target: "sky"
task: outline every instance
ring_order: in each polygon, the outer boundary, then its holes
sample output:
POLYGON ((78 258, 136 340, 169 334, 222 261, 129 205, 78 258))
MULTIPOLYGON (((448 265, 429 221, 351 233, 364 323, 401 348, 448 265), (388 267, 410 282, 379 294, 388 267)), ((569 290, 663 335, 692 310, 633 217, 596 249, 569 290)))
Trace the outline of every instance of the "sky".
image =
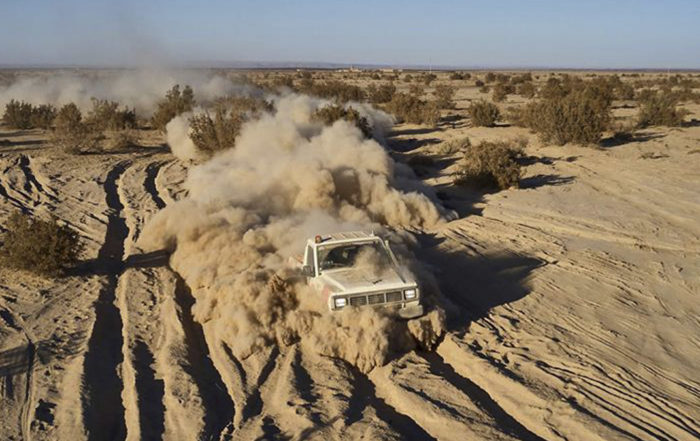
POLYGON ((411 66, 505 68, 700 68, 700 0, 579 0, 422 1, 404 0, 350 0, 242 1, 208 0, 196 1, 170 0, 0 0, 0 65, 174 66, 191 65, 224 65, 237 62, 377 64, 392 66, 411 66))

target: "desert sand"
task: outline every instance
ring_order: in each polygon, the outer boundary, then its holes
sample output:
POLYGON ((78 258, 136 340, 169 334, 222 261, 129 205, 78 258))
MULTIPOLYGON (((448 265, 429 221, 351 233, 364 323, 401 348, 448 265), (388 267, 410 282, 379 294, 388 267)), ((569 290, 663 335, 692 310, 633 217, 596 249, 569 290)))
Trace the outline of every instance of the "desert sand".
MULTIPOLYGON (((464 108, 481 93, 473 87, 458 89, 456 110, 435 128, 398 123, 386 136, 390 156, 400 164, 419 154, 434 160, 415 169, 421 183, 433 189, 446 209, 457 213, 441 222, 402 229, 414 238, 416 259, 434 276, 444 297, 457 309, 448 316, 447 330, 433 350, 406 350, 367 370, 338 357, 327 356, 302 341, 266 344, 242 358, 222 335, 221 324, 235 319, 203 314, 202 286, 192 286, 186 258, 173 261, 169 252, 146 248, 141 237, 155 214, 192 195, 184 186, 194 165, 173 156, 163 137, 151 131, 140 133, 140 147, 116 154, 68 155, 56 150, 45 131, 0 129, 0 219, 19 209, 38 216, 54 215, 78 231, 86 246, 81 265, 62 279, 45 279, 3 267, 0 277, 0 438, 10 440, 378 439, 675 440, 700 439, 700 126, 694 122, 680 128, 651 127, 637 132, 630 142, 605 147, 557 146, 544 143, 526 129, 502 124, 494 128, 471 127, 464 108), (528 160, 519 187, 487 195, 452 185, 458 155, 442 152, 443 143, 466 136, 475 141, 526 138, 528 160)), ((700 119, 700 105, 690 105, 686 121, 700 119)), ((631 116, 635 110, 620 106, 615 115, 631 116)), ((513 94, 506 105, 524 101, 513 94)))

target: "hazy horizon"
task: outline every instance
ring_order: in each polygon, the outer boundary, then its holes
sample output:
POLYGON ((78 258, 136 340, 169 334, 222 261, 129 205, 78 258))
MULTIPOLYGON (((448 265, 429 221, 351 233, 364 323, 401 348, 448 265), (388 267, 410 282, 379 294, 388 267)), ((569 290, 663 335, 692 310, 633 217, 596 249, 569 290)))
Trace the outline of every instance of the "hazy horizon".
POLYGON ((696 25, 700 18, 700 3, 687 0, 677 0, 661 3, 648 0, 601 1, 581 2, 543 0, 524 2, 508 0, 495 5, 472 2, 443 2, 439 4, 411 1, 394 1, 341 3, 307 0, 295 2, 261 2, 212 0, 194 3, 180 0, 168 2, 158 0, 144 4, 132 0, 106 1, 69 0, 57 3, 46 0, 6 0, 0 20, 0 67, 39 66, 95 67, 140 66, 227 67, 263 65, 284 67, 330 65, 347 65, 484 69, 615 69, 691 70, 700 68, 700 33, 696 25))

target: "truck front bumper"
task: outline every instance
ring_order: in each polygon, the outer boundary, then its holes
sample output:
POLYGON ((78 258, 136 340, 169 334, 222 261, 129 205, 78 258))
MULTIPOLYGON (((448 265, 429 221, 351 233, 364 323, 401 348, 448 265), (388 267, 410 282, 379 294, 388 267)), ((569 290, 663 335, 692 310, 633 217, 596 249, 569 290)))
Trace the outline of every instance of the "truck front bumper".
POLYGON ((413 302, 409 302, 405 303, 403 307, 398 309, 397 313, 401 318, 406 319, 411 319, 419 317, 424 314, 424 309, 423 304, 422 306, 418 300, 413 302))

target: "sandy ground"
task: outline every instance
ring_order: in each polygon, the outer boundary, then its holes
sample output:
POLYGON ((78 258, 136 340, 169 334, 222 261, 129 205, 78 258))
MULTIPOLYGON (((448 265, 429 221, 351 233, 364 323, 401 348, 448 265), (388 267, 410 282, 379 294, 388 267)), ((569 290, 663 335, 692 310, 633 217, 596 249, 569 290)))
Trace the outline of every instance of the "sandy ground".
MULTIPOLYGON (((344 361, 321 356, 296 345, 266 350, 240 361, 220 346, 208 344, 206 327, 192 318, 193 296, 184 281, 168 267, 168 255, 142 252, 135 244, 146 222, 154 213, 180 197, 187 169, 156 141, 134 151, 118 154, 67 156, 54 150, 43 132, 0 130, 0 214, 3 219, 16 209, 38 214, 54 214, 78 230, 87 245, 83 264, 68 277, 48 281, 2 268, 0 280, 0 438, 9 440, 358 439, 692 440, 700 438, 700 128, 696 125, 677 129, 651 128, 638 133, 635 141, 607 148, 545 146, 525 130, 513 127, 472 128, 463 117, 465 107, 479 92, 460 89, 455 119, 436 129, 399 125, 389 141, 400 161, 420 153, 436 161, 418 172, 461 217, 433 231, 420 232, 418 257, 433 270, 446 296, 462 310, 435 352, 413 351, 365 375, 344 361), (439 154, 440 142, 462 136, 478 141, 527 137, 529 159, 520 187, 487 196, 451 186, 455 157, 439 154)), ((692 117, 700 117, 700 108, 691 106, 692 117)))

